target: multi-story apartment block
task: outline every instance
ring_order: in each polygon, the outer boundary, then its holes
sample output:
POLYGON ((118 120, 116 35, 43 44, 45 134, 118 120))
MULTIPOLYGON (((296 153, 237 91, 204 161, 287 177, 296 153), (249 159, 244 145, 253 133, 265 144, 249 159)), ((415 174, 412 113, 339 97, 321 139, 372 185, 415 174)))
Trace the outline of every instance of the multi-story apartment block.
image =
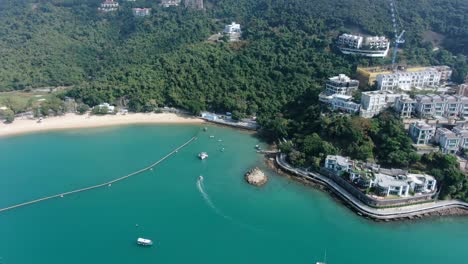
POLYGON ((181 0, 161 0, 161 4, 160 5, 164 7, 179 6, 181 2, 181 0))
POLYGON ((367 118, 371 118, 379 113, 388 107, 392 106, 398 98, 409 98, 409 96, 405 94, 396 94, 390 91, 371 91, 367 92, 362 92, 361 97, 361 105, 360 116, 367 118))
POLYGON ((117 11, 119 7, 119 3, 114 1, 115 0, 105 0, 105 1, 101 3, 100 7, 98 9, 99 11, 104 12, 108 12, 117 11))
POLYGON ((328 96, 322 93, 319 96, 319 100, 324 103, 329 105, 332 109, 332 110, 336 110, 354 114, 359 112, 360 107, 361 105, 357 103, 353 102, 353 97, 351 96, 339 94, 335 94, 328 96))
POLYGON ((441 66, 433 66, 432 68, 439 72, 440 74, 440 81, 441 83, 445 83, 449 81, 452 75, 452 71, 450 67, 448 66, 443 65, 441 66))
POLYGON ((184 5, 186 6, 184 7, 191 8, 201 10, 205 7, 204 6, 203 0, 185 0, 184 5))
POLYGON ((151 8, 132 8, 132 13, 133 11, 134 16, 142 17, 147 16, 149 16, 151 11, 151 8))
POLYGON ((423 118, 441 117, 450 118, 468 118, 468 97, 460 96, 427 94, 429 95, 416 95, 415 99, 403 98, 397 98, 395 105, 395 110, 399 113, 402 118, 408 118, 414 115, 423 118))
POLYGON ((434 139, 436 143, 438 143, 441 149, 444 154, 455 154, 459 149, 460 142, 460 138, 453 132, 446 128, 437 128, 435 134, 434 139))
POLYGON ((354 80, 343 74, 338 74, 340 75, 329 78, 327 82, 326 81, 325 94, 328 95, 338 94, 347 95, 352 95, 353 92, 357 90, 359 85, 359 81, 355 80, 354 80))
POLYGON ((240 24, 233 22, 230 24, 225 26, 224 33, 225 34, 228 36, 229 36, 229 41, 231 42, 238 41, 240 38, 242 31, 241 33, 241 28, 240 24))
POLYGON ((394 109, 395 109, 398 114, 399 112, 400 117, 405 119, 408 118, 412 118, 410 117, 414 114, 414 110, 415 100, 412 99, 408 97, 404 98, 403 97, 401 98, 397 98, 394 105, 394 109))
POLYGON ((442 73, 434 68, 428 68, 420 71, 397 71, 392 73, 386 74, 381 74, 376 77, 378 89, 381 90, 388 90, 392 91, 398 89, 410 91, 413 88, 434 88, 438 86, 441 81, 441 77, 442 73))
POLYGON ((343 34, 338 37, 337 41, 337 45, 340 50, 343 54, 355 54, 363 56, 372 57, 385 57, 388 53, 389 48, 390 44, 387 38, 382 36, 366 37, 356 35, 348 34, 343 34))
POLYGON ((457 135, 460 140, 459 145, 461 151, 467 150, 468 148, 468 130, 466 127, 462 126, 458 126, 452 129, 452 131, 457 135))
POLYGON ((409 132, 410 136, 417 145, 425 145, 429 143, 431 141, 435 134, 436 129, 434 126, 430 125, 423 121, 419 121, 419 122, 412 123, 409 128, 409 132))

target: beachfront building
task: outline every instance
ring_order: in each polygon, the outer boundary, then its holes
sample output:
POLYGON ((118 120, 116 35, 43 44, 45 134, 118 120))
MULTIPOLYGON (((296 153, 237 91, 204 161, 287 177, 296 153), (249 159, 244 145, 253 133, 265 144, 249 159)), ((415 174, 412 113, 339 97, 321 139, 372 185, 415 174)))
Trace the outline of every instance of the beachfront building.
POLYGON ((419 122, 412 123, 409 128, 409 132, 410 136, 415 143, 415 144, 420 145, 427 145, 432 139, 434 137, 436 128, 434 126, 430 125, 423 121, 417 121, 419 122))
POLYGON ((358 113, 361 105, 353 101, 353 97, 348 95, 336 94, 330 95, 330 96, 323 94, 325 93, 320 93, 322 94, 319 94, 319 101, 328 105, 329 105, 332 110, 335 110, 344 112, 354 114, 358 113))
POLYGON ((323 92, 327 95, 339 94, 346 95, 350 95, 354 94, 352 93, 357 90, 359 85, 359 81, 350 78, 344 74, 340 74, 337 76, 335 76, 328 79, 325 86, 325 91, 323 92))
POLYGON ((370 91, 368 92, 362 92, 361 97, 361 103, 360 116, 366 118, 371 118, 377 115, 385 109, 394 105, 398 98, 409 98, 409 96, 405 94, 400 94, 394 93, 390 91, 370 91))
POLYGON ((100 4, 100 7, 98 7, 98 10, 102 12, 108 12, 117 11, 119 7, 119 3, 113 0, 106 0, 100 4))
POLYGON ((161 0, 161 4, 160 5, 164 7, 179 6, 181 2, 181 0, 161 0))
POLYGON ((441 151, 445 154, 455 154, 458 152, 460 143, 460 138, 453 132, 446 128, 437 128, 435 133, 434 140, 434 141, 440 145, 441 151))
POLYGON ((339 50, 344 54, 354 54, 362 56, 373 57, 383 57, 387 56, 389 49, 390 43, 386 37, 380 36, 371 36, 365 37, 357 35, 349 34, 343 34, 338 37, 336 44, 339 50))
POLYGON ((219 119, 218 115, 214 114, 215 113, 204 112, 200 114, 202 115, 200 116, 204 119, 205 119, 209 121, 215 121, 219 119))
POLYGON ((149 16, 151 11, 151 8, 132 8, 133 15, 139 17, 149 16))
POLYGON ((113 106, 107 103, 103 103, 94 107, 100 110, 99 111, 106 109, 107 109, 107 114, 112 114, 116 110, 115 107, 116 106, 113 106))
POLYGON ((232 42, 239 41, 242 31, 241 33, 241 28, 240 24, 233 22, 232 23, 225 26, 224 30, 224 34, 228 36, 229 37, 229 41, 232 42))
POLYGON ((425 174, 415 174, 409 173, 405 170, 397 169, 382 169, 379 165, 371 163, 366 163, 352 160, 346 157, 335 155, 328 155, 325 160, 324 169, 335 176, 343 177, 356 186, 361 189, 374 188, 375 194, 383 197, 391 195, 402 197, 409 196, 411 192, 415 194, 428 193, 432 193, 436 191, 436 180, 432 176, 425 174))

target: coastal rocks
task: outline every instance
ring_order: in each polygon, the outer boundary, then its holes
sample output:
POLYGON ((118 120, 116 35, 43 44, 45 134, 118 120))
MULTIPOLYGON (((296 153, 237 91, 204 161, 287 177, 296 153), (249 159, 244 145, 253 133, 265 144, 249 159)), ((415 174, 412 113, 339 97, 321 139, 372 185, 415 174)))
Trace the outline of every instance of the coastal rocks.
POLYGON ((250 184, 256 186, 260 186, 264 185, 267 181, 268 179, 266 175, 257 167, 256 167, 252 169, 245 174, 245 180, 250 184))

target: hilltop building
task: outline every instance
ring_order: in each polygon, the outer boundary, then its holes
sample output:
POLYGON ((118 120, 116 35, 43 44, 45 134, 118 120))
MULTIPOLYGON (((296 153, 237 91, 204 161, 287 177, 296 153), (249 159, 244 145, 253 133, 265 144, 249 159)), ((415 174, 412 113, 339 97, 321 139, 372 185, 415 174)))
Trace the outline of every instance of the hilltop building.
POLYGON ((416 194, 429 193, 434 193, 436 190, 436 184, 437 182, 434 177, 426 174, 413 174, 401 169, 384 169, 376 164, 354 161, 346 157, 335 155, 328 155, 325 160, 324 169, 336 176, 343 177, 359 188, 364 189, 374 187, 376 195, 385 197, 391 195, 402 197, 406 197, 410 195, 410 191, 416 194))
POLYGON ((372 57, 383 57, 387 56, 389 49, 390 44, 387 38, 381 36, 365 37, 357 35, 347 34, 343 34, 338 37, 337 44, 338 47, 343 54, 355 54, 363 56, 372 57))
POLYGON ((151 11, 151 8, 132 8, 132 13, 133 11, 134 16, 140 17, 149 16, 151 11))
POLYGON ((400 94, 394 93, 390 91, 370 91, 368 92, 362 92, 361 97, 361 103, 360 116, 366 118, 371 118, 377 115, 385 109, 392 106, 398 98, 409 98, 409 96, 405 94, 400 94))
POLYGON ((102 12, 110 12, 117 11, 119 7, 119 3, 114 1, 115 0, 105 0, 105 1, 101 3, 100 7, 98 7, 98 10, 102 12))
POLYGON ((161 4, 160 5, 164 7, 179 6, 181 2, 181 0, 161 0, 161 4))
POLYGON ((340 74, 337 76, 335 76, 328 79, 325 86, 325 94, 328 95, 338 94, 347 95, 352 95, 354 91, 357 91, 359 85, 359 81, 350 79, 349 77, 344 74, 340 74))
POLYGON ((230 24, 225 26, 224 33, 225 34, 229 37, 229 41, 232 42, 239 41, 242 31, 241 33, 241 28, 240 24, 233 22, 230 24))

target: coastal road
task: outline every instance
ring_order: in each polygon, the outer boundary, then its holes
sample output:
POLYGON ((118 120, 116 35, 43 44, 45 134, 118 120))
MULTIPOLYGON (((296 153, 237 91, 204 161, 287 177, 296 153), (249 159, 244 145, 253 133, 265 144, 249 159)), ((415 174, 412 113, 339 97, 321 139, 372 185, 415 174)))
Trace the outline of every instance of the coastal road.
POLYGON ((331 179, 323 175, 313 172, 309 172, 292 166, 285 161, 286 155, 282 153, 278 153, 276 157, 276 161, 281 168, 289 172, 311 181, 320 183, 330 188, 335 193, 345 200, 348 204, 352 206, 361 213, 370 217, 377 219, 386 220, 398 218, 405 218, 417 216, 445 209, 458 208, 468 209, 468 203, 456 200, 441 200, 428 203, 404 206, 392 208, 382 208, 382 209, 371 207, 367 205, 339 185, 331 179))

